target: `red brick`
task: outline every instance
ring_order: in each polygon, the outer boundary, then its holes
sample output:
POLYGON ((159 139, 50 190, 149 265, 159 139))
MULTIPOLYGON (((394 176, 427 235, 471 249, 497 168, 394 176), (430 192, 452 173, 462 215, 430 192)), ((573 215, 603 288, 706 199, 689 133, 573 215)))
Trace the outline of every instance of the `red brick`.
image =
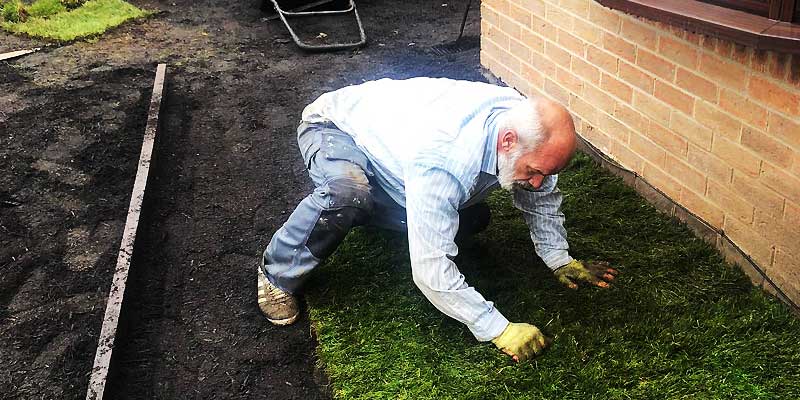
POLYGON ((564 87, 572 93, 580 95, 584 92, 584 82, 567 70, 559 67, 556 72, 556 80, 560 85, 564 87))
POLYGON ((594 2, 590 2, 589 13, 589 20, 599 25, 605 29, 613 33, 619 33, 620 21, 619 13, 594 2))
POLYGON ((499 13, 504 14, 508 14, 509 10, 510 2, 507 0, 485 0, 484 3, 489 6, 495 10, 499 13))
POLYGON ((796 229, 796 226, 787 226, 783 224, 780 218, 763 212, 756 208, 754 215, 754 230, 774 245, 781 247, 791 247, 800 250, 800 230, 796 229))
POLYGON ((575 95, 570 95, 569 110, 577 114, 586 122, 593 126, 597 126, 597 109, 593 106, 588 103, 575 95))
POLYGON ((695 103, 694 117, 697 121, 706 126, 711 128, 715 132, 734 141, 738 141, 742 124, 739 121, 723 112, 710 104, 698 99, 695 103))
POLYGON ((523 8, 527 10, 536 15, 545 15, 545 3, 541 0, 514 0, 515 3, 519 4, 523 8))
POLYGON ((668 153, 685 157, 687 152, 687 141, 682 137, 657 123, 651 121, 646 134, 648 138, 662 147, 667 150, 668 153))
POLYGON ((647 129, 648 120, 640 113, 627 105, 620 102, 616 102, 613 112, 614 117, 642 135, 647 129))
POLYGON ((725 212, 725 214, 737 219, 747 224, 753 222, 754 206, 748 202, 738 194, 730 190, 729 186, 718 183, 713 180, 709 179, 708 184, 707 196, 711 201, 720 206, 725 212))
POLYGON ((759 155, 765 160, 769 161, 779 166, 786 168, 790 167, 793 161, 793 152, 790 147, 774 139, 762 132, 745 127, 742 132, 741 143, 746 147, 750 149, 759 155))
POLYGON ((634 99, 633 104, 635 108, 651 118, 664 125, 668 125, 669 123, 671 110, 670 107, 657 100, 649 95, 638 93, 634 93, 634 99))
POLYGON ((624 62, 619 62, 619 75, 622 80, 631 84, 632 85, 637 87, 649 94, 653 94, 654 78, 629 64, 624 62))
POLYGON ((655 97, 671 105, 676 109, 681 111, 688 115, 691 115, 694 108, 694 98, 659 80, 656 80, 654 90, 655 97))
POLYGON ((732 168, 721 159, 709 152, 690 144, 688 147, 688 152, 687 156, 688 162, 696 168, 704 173, 709 177, 721 183, 727 184, 731 182, 732 178, 732 168))
POLYGON ((636 59, 636 46, 613 34, 605 33, 604 32, 602 42, 605 49, 623 59, 629 62, 634 63, 636 59))
POLYGON ((547 42, 545 45, 545 55, 558 65, 565 68, 569 68, 571 61, 571 57, 569 53, 551 42, 547 42))
POLYGON ((666 151, 645 137, 644 135, 632 134, 629 139, 630 149, 647 161, 656 165, 663 166, 665 163, 666 151))
POLYGON ((572 30, 572 22, 575 18, 566 12, 565 10, 558 6, 546 3, 546 8, 545 19, 549 22, 563 29, 572 30))
POLYGON ((604 113, 600 113, 598 119, 598 128, 605 132, 609 136, 622 143, 628 143, 631 133, 629 129, 611 116, 604 113))
POLYGON ((770 266, 773 249, 773 245, 767 241, 759 234, 753 230, 751 226, 745 224, 734 218, 725 219, 724 228, 725 232, 731 240, 735 243, 747 254, 755 261, 762 266, 770 266))
POLYGON ((607 74, 603 74, 601 81, 601 89, 605 90, 614 96, 628 103, 632 103, 632 88, 626 84, 619 80, 607 74))
POLYGON ((587 18, 589 13, 589 2, 582 0, 560 0, 559 5, 563 8, 583 18, 587 18))
POLYGON ((510 53, 521 60, 525 62, 530 62, 532 53, 530 47, 519 41, 515 39, 509 39, 509 49, 510 53))
POLYGON ((573 57, 572 60, 571 70, 577 75, 581 77, 582 79, 594 84, 599 86, 601 73, 598 68, 588 63, 582 59, 577 57, 573 57))
POLYGON ((676 84, 677 86, 691 93, 712 103, 717 103, 717 85, 712 82, 693 73, 681 67, 677 69, 676 84))
MULTIPOLYGON (((484 1, 481 5, 481 22, 487 22, 492 25, 496 26, 499 25, 499 17, 497 12, 484 1)), ((486 31, 482 30, 482 34, 486 31)))
POLYGON ((642 174, 645 180, 675 201, 679 201, 682 188, 680 182, 676 181, 671 174, 667 173, 650 163, 645 163, 642 174))
POLYGON ((720 95, 720 107, 724 110, 732 114, 761 129, 766 129, 767 125, 767 110, 742 96, 727 89, 722 89, 720 95))
POLYGON ((626 19, 622 19, 620 32, 621 36, 639 45, 647 48, 653 50, 657 48, 658 35, 656 30, 644 24, 632 19, 624 18, 626 19))
POLYGON ((502 14, 501 12, 500 17, 499 26, 500 30, 507 34, 508 36, 516 39, 521 41, 521 25, 507 16, 509 14, 502 14))
POLYGON ((702 126, 689 117, 686 116, 680 113, 672 113, 669 127, 675 132, 704 149, 711 150, 712 135, 712 131, 708 128, 702 126))
POLYGON ((800 203, 800 179, 797 178, 786 173, 777 167, 766 162, 762 163, 761 172, 761 177, 765 185, 771 188, 788 199, 796 203, 800 203))
POLYGON ((768 68, 769 54, 768 50, 760 49, 754 49, 753 54, 751 58, 751 63, 750 65, 753 70, 760 73, 766 73, 768 68))
POLYGON ((690 190, 682 189, 680 195, 680 203, 690 211, 697 215, 708 224, 718 227, 723 226, 724 216, 724 212, 718 207, 702 196, 690 190))
POLYGON ((549 22, 538 16, 534 15, 532 18, 532 30, 542 36, 554 42, 557 40, 557 35, 555 26, 549 23, 549 22))
POLYGON ((781 215, 785 201, 784 197, 774 191, 761 183, 761 181, 745 175, 735 170, 733 176, 733 180, 730 188, 757 208, 772 215, 781 215))
POLYGON ((531 28, 531 20, 532 16, 530 11, 518 6, 514 4, 510 4, 509 11, 509 17, 522 25, 527 28, 531 28))
POLYGON ((791 58, 791 54, 785 53, 774 53, 771 59, 768 67, 768 71, 771 76, 776 79, 782 81, 786 80, 789 69, 789 62, 791 58))
POLYGON ((644 161, 640 156, 635 153, 626 145, 616 142, 612 144, 612 151, 610 155, 621 164, 627 168, 641 175, 644 161))
POLYGON ((785 205, 785 209, 783 219, 787 226, 800 226, 800 204, 796 204, 788 200, 785 205))
POLYGON ((695 168, 696 167, 691 166, 677 157, 667 154, 666 157, 664 169, 674 176, 686 187, 697 193, 704 193, 706 186, 706 176, 695 168))
POLYGON ((586 44, 583 41, 571 34, 562 30, 557 30, 557 37, 558 43, 565 49, 569 51, 578 56, 583 57, 586 44))
POLYGON ((587 102, 593 106, 610 114, 613 113, 614 106, 615 102, 613 98, 612 98, 602 90, 596 88, 588 85, 583 88, 584 90, 583 97, 587 102))
POLYGON ((737 170, 742 172, 754 178, 758 176, 760 169, 761 160, 755 155, 747 150, 738 143, 732 142, 723 137, 717 137, 714 141, 712 149, 712 153, 719 157, 737 170))
POLYGON ((731 57, 731 59, 740 64, 745 66, 749 66, 751 57, 753 52, 751 47, 745 45, 733 43, 733 47, 731 57))
POLYGON ((764 103, 777 110, 790 115, 800 115, 800 95, 797 91, 791 92, 761 77, 752 76, 748 88, 748 93, 755 99, 764 103))
POLYGON ((544 85, 544 77, 540 71, 536 69, 532 66, 526 63, 521 63, 521 70, 522 78, 530 82, 532 86, 541 89, 544 85))
POLYGON ((545 78, 544 83, 544 91, 548 94, 552 96, 555 100, 563 104, 568 104, 569 102, 570 92, 559 85, 550 79, 545 78))
POLYGON ((603 30, 597 28, 596 26, 585 21, 581 19, 574 19, 573 33, 586 42, 590 44, 599 44, 601 40, 603 30))
POLYGON ((544 39, 540 36, 527 28, 521 28, 521 42, 527 46, 528 46, 530 50, 540 53, 544 53, 544 39))
POLYGON ((744 90, 747 76, 747 72, 741 65, 723 60, 719 58, 703 53, 700 59, 699 71, 713 81, 725 86, 742 91, 744 90))
POLYGON ((667 59, 692 69, 697 68, 698 58, 698 52, 696 48, 690 45, 666 36, 659 37, 658 49, 660 54, 667 59))
POLYGON ((606 52, 594 46, 590 45, 587 48, 587 60, 591 63, 608 72, 612 74, 616 74, 617 70, 617 65, 618 61, 617 57, 606 52))
POLYGON ((653 74, 669 82, 673 81, 675 74, 676 66, 671 62, 646 50, 639 48, 637 51, 636 65, 653 74))
POLYGON ((548 59, 548 58, 541 54, 536 53, 532 53, 531 62, 532 67, 542 73, 545 77, 555 78, 556 68, 556 64, 548 59))
POLYGON ((800 124, 792 121, 774 113, 769 113, 768 120, 768 132, 772 135, 786 143, 794 146, 796 150, 800 151, 800 124))
POLYGON ((718 39, 717 44, 715 49, 715 53, 725 58, 730 59, 733 47, 733 43, 728 40, 724 39, 718 39))

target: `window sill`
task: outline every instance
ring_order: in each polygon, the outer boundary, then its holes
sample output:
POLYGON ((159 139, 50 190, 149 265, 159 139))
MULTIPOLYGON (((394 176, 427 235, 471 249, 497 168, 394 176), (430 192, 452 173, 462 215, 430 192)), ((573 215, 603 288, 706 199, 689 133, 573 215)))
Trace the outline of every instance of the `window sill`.
POLYGON ((595 0, 602 5, 628 13, 679 26, 685 29, 718 37, 763 50, 770 50, 787 53, 800 54, 800 24, 795 24, 773 20, 763 17, 692 0, 595 0))

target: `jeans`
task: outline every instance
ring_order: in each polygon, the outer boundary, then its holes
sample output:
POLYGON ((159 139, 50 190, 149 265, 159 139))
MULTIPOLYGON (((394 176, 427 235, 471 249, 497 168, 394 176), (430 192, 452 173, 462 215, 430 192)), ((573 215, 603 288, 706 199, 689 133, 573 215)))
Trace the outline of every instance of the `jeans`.
MULTIPOLYGON (((406 210, 398 204, 374 182, 374 173, 366 156, 356 145, 351 137, 331 124, 303 124, 298 127, 298 144, 310 176, 315 186, 313 192, 303 199, 280 229, 275 233, 263 254, 262 268, 270 281, 280 289, 290 293, 296 292, 314 268, 334 251, 353 227, 367 225, 402 232, 406 230, 406 210)), ((457 238, 483 230, 489 224, 490 212, 486 203, 479 203, 459 211, 459 232, 457 238)))

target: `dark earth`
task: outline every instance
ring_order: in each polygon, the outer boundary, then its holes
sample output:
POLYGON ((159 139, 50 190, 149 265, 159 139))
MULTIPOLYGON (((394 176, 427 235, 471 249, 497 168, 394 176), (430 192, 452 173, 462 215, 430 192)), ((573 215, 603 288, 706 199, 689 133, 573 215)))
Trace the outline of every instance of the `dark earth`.
MULTIPOLYGON (((295 46, 281 21, 265 19, 271 15, 259 0, 130 1, 138 6, 160 12, 146 20, 129 23, 96 39, 60 45, 0 33, 0 53, 46 45, 40 52, 0 63, 0 343, 0 399, 75 399, 85 395, 137 165, 156 63, 169 64, 159 135, 133 260, 122 322, 106 398, 209 398, 329 399, 325 373, 316 366, 313 334, 306 316, 289 328, 274 328, 262 317, 256 304, 255 265, 270 236, 311 188, 295 140, 295 129, 303 107, 325 91, 381 77, 443 76, 483 81, 478 60, 479 11, 474 1, 466 27, 468 50, 442 55, 433 47, 455 40, 467 1, 357 1, 369 43, 361 49, 326 53, 304 53, 295 46)), ((314 42, 357 39, 352 16, 320 21, 297 21, 305 37, 314 42)))

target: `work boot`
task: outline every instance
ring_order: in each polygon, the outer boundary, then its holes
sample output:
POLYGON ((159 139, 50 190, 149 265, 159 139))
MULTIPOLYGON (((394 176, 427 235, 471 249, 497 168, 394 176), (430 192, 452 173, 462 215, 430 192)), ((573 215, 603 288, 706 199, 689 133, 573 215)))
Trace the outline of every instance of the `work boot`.
POLYGON ((285 292, 272 284, 267 278, 261 267, 257 267, 258 280, 257 284, 258 292, 258 305, 262 312, 270 322, 276 325, 289 325, 296 321, 299 314, 299 307, 296 298, 289 293, 285 292))

